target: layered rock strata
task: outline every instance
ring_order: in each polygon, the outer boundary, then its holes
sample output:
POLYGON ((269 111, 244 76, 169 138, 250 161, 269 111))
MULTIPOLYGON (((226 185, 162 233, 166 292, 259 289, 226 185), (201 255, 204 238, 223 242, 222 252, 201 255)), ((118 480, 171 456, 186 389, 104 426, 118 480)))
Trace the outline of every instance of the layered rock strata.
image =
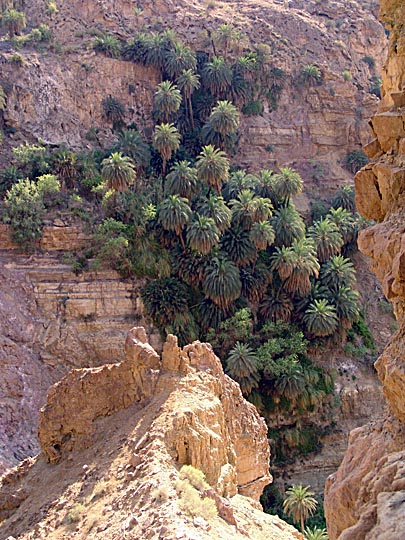
POLYGON ((372 268, 382 283, 384 293, 393 303, 400 328, 376 363, 377 369, 389 407, 384 419, 353 431, 345 457, 338 471, 329 478, 326 486, 325 509, 330 540, 399 540, 405 537, 405 465, 405 364, 404 359, 405 245, 404 241, 405 225, 405 28, 405 5, 402 0, 381 0, 380 16, 390 33, 390 43, 388 60, 383 70, 383 96, 378 112, 369 123, 375 138, 365 150, 373 161, 356 176, 356 202, 361 213, 368 219, 376 219, 379 223, 360 234, 359 248, 372 259, 372 268))
POLYGON ((180 349, 174 336, 169 336, 160 357, 147 342, 144 328, 135 328, 129 333, 125 348, 125 358, 121 363, 94 368, 74 370, 49 390, 46 406, 40 412, 39 436, 43 453, 35 459, 27 460, 4 476, 0 483, 0 524, 0 536, 16 535, 22 540, 56 540, 69 532, 71 538, 114 539, 124 532, 132 538, 158 539, 263 538, 286 540, 302 539, 302 535, 275 516, 263 515, 257 502, 264 486, 272 480, 268 470, 269 452, 266 426, 254 407, 243 398, 238 385, 224 374, 220 362, 209 345, 197 342, 180 349), (191 464, 204 472, 211 487, 202 495, 215 501, 219 517, 208 520, 182 512, 176 485, 178 468, 183 464, 191 464), (69 510, 79 505, 86 508, 85 515, 78 517, 73 528, 69 525, 69 510))

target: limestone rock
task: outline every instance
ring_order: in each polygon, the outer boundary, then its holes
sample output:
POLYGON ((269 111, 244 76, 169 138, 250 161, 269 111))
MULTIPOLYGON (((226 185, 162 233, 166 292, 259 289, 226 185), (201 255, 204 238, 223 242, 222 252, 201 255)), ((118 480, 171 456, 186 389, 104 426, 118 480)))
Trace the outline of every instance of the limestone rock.
POLYGON ((180 538, 202 540, 217 538, 235 540, 268 538, 272 540, 302 540, 302 535, 278 518, 262 513, 258 499, 263 488, 271 479, 268 468, 269 452, 266 427, 255 408, 243 399, 239 386, 223 373, 220 362, 209 345, 197 342, 180 349, 174 336, 169 336, 164 348, 163 361, 147 342, 144 328, 134 328, 128 335, 125 348, 125 359, 120 363, 72 371, 49 390, 46 406, 41 410, 39 432, 43 454, 12 469, 0 481, 0 538, 14 533, 22 540, 57 540, 58 528, 86 493, 86 517, 79 516, 75 530, 90 540, 96 540, 101 531, 105 540, 112 540, 128 530, 134 538, 180 538), (220 516, 212 519, 184 514, 176 488, 179 469, 184 462, 202 469, 211 487, 201 494, 215 501, 220 516), (96 527, 88 527, 93 520, 98 523, 96 527))
POLYGON ((402 22, 405 18, 405 3, 401 0, 380 0, 381 7, 380 16, 390 31, 390 43, 388 59, 383 70, 382 100, 377 114, 373 117, 371 124, 376 140, 370 154, 375 160, 356 175, 356 200, 359 210, 365 217, 379 220, 378 224, 362 232, 359 238, 359 248, 372 259, 372 269, 380 280, 385 296, 393 302, 400 328, 375 364, 390 408, 384 419, 352 431, 345 457, 337 472, 329 477, 325 491, 325 512, 330 540, 373 540, 382 539, 399 540, 404 538, 405 487, 405 380, 404 346, 405 320, 404 313, 405 291, 405 162, 403 158, 403 142, 405 135, 404 113, 405 49, 405 39, 402 22))

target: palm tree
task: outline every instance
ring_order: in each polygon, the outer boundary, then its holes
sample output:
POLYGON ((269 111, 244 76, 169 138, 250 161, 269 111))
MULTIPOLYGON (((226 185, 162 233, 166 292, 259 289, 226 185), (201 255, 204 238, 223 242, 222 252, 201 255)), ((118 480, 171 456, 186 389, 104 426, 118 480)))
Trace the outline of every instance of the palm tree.
MULTIPOLYGON (((212 111, 207 123, 203 129, 203 136, 207 139, 213 138, 210 133, 219 134, 223 142, 226 137, 236 132, 239 126, 239 121, 240 117, 238 109, 229 101, 218 101, 217 106, 212 111)), ((209 139, 207 142, 211 142, 209 139)))
POLYGON ((222 197, 212 194, 211 194, 208 199, 203 200, 197 207, 197 211, 202 215, 209 217, 213 219, 219 231, 222 233, 230 227, 231 223, 232 216, 232 212, 225 203, 222 197))
POLYGON ((324 528, 321 529, 316 527, 312 529, 308 528, 305 528, 305 531, 304 536, 305 540, 328 540, 328 534, 326 529, 324 528))
POLYGON ((270 198, 258 197, 257 195, 254 199, 253 210, 252 218, 254 223, 263 221, 267 221, 272 215, 273 207, 270 198))
POLYGON ((233 217, 233 221, 245 229, 250 230, 252 226, 253 222, 253 218, 255 206, 255 197, 253 191, 243 189, 238 195, 237 198, 230 201, 230 205, 232 210, 233 217))
POLYGON ((292 251, 292 271, 285 284, 285 289, 293 294, 297 293, 302 296, 306 296, 310 293, 312 285, 311 278, 317 278, 319 272, 320 266, 316 256, 315 248, 313 242, 308 238, 304 238, 300 240, 294 240, 291 247, 292 251))
POLYGON ((192 249, 204 255, 208 254, 214 246, 218 245, 219 241, 219 232, 213 219, 205 216, 201 216, 197 214, 196 218, 194 220, 189 226, 187 232, 187 239, 188 243, 192 249))
POLYGON ((329 336, 335 332, 338 326, 338 319, 336 309, 333 305, 329 304, 326 299, 322 299, 313 301, 309 306, 305 312, 303 319, 303 321, 309 333, 317 337, 329 336))
POLYGON ((70 189, 74 187, 74 182, 78 174, 76 155, 75 153, 69 151, 65 148, 61 148, 52 155, 52 169, 57 175, 60 181, 63 182, 66 188, 70 189))
POLYGON ((22 30, 26 27, 26 18, 25 13, 21 11, 21 12, 11 8, 12 9, 6 9, 2 14, 2 25, 6 27, 8 31, 10 38, 16 35, 20 35, 22 30))
POLYGON ((188 298, 187 289, 184 283, 174 278, 165 278, 150 281, 142 290, 142 298, 148 315, 163 329, 168 324, 179 314, 188 312, 188 298))
POLYGON ((197 66, 197 59, 193 50, 180 42, 176 42, 173 46, 167 53, 165 59, 165 69, 171 79, 175 79, 180 76, 180 74, 187 70, 194 72, 197 66))
POLYGON ((251 174, 247 174, 244 170, 238 170, 231 173, 230 178, 224 187, 223 193, 226 200, 236 199, 239 194, 242 190, 254 190, 257 178, 251 174))
POLYGON ((194 119, 192 101, 192 96, 195 90, 198 90, 200 87, 200 76, 191 69, 183 71, 181 75, 177 78, 177 86, 183 93, 190 118, 192 128, 194 131, 194 119))
POLYGON ((122 152, 133 160, 137 169, 142 170, 146 169, 149 165, 151 157, 149 145, 139 131, 135 129, 127 129, 118 133, 118 141, 119 147, 122 152))
POLYGON ((354 267, 350 260, 340 255, 336 255, 330 259, 327 263, 322 266, 320 278, 322 284, 330 288, 337 288, 343 286, 351 287, 356 282, 356 275, 354 267))
POLYGON ((121 54, 121 44, 118 38, 113 35, 109 34, 104 34, 96 38, 93 45, 94 50, 104 53, 105 56, 112 58, 118 59, 121 54))
POLYGON ((188 200, 178 195, 171 195, 162 202, 159 213, 159 221, 164 229, 170 231, 174 231, 176 235, 180 238, 183 247, 185 247, 182 235, 182 230, 190 221, 192 213, 191 209, 188 204, 188 200))
POLYGON ((275 175, 272 170, 266 169, 262 169, 258 175, 255 190, 257 195, 261 197, 267 198, 273 201, 275 200, 274 184, 275 180, 275 175))
POLYGON ((258 370, 256 353, 248 346, 238 341, 230 352, 226 360, 227 372, 231 378, 238 382, 244 395, 250 394, 253 389, 257 388, 260 377, 258 370))
POLYGON ((173 84, 169 81, 164 81, 158 85, 154 97, 154 109, 157 114, 158 120, 163 120, 168 123, 170 116, 179 110, 182 101, 180 92, 176 85, 173 84))
POLYGON ((294 269, 294 249, 290 246, 282 246, 281 248, 277 246, 272 254, 270 258, 270 269, 273 271, 277 271, 279 275, 281 280, 284 281, 291 276, 294 269))
POLYGON ((240 45, 244 41, 244 37, 241 31, 237 28, 232 25, 224 23, 219 26, 215 31, 213 35, 213 41, 216 47, 220 47, 223 48, 224 58, 227 58, 229 50, 236 46, 240 45))
POLYGON ((259 309, 260 314, 266 319, 269 319, 274 322, 280 321, 289 322, 291 318, 294 307, 290 296, 282 290, 282 288, 274 289, 276 288, 269 288, 267 293, 260 304, 259 309))
POLYGON ((174 164, 174 165, 167 176, 167 188, 170 194, 177 194, 188 199, 191 199, 198 189, 198 183, 197 170, 191 166, 190 162, 184 160, 174 164))
POLYGON ((238 267, 242 268, 256 262, 257 257, 257 251, 255 246, 250 237, 249 231, 244 230, 239 227, 232 227, 224 233, 221 244, 224 251, 226 251, 230 258, 238 267))
POLYGON ((203 291, 207 298, 211 299, 215 304, 223 310, 228 310, 233 301, 239 297, 241 292, 241 283, 238 269, 230 260, 222 256, 212 258, 211 264, 207 267, 203 281, 203 291))
POLYGON ((342 207, 338 207, 337 209, 331 208, 327 216, 330 221, 336 224, 342 237, 345 244, 348 244, 354 240, 356 235, 356 222, 354 217, 352 213, 348 210, 342 207))
POLYGON ((261 221, 254 224, 250 232, 250 238, 253 243, 258 250, 263 250, 272 245, 275 239, 275 235, 272 225, 267 221, 261 221))
POLYGON ((256 303, 261 301, 266 291, 266 289, 271 279, 271 274, 264 264, 258 263, 254 268, 250 267, 244 268, 240 270, 240 276, 242 287, 241 295, 249 300, 249 302, 256 303))
POLYGON ((314 223, 309 229, 309 235, 314 241, 319 261, 324 262, 334 255, 338 254, 344 242, 342 237, 336 224, 330 221, 327 217, 314 223))
POLYGON ((312 64, 308 64, 302 67, 298 80, 301 84, 305 86, 312 86, 318 84, 322 81, 322 76, 321 72, 318 67, 312 64))
POLYGON ((211 144, 203 148, 196 162, 196 167, 199 179, 207 184, 210 189, 216 189, 219 195, 221 195, 222 184, 228 180, 229 176, 229 160, 226 155, 222 150, 214 148, 211 144))
POLYGON ((301 216, 292 204, 281 207, 275 211, 270 221, 276 234, 275 244, 278 246, 288 246, 292 244, 293 240, 303 238, 305 234, 305 224, 301 216))
POLYGON ((200 287, 204 276, 205 267, 207 266, 207 258, 203 256, 199 252, 191 250, 176 249, 171 252, 172 258, 172 267, 174 272, 181 277, 181 279, 194 288, 200 287))
MULTIPOLYGON (((172 123, 163 123, 154 127, 155 129, 152 140, 153 147, 161 154, 162 160, 162 174, 164 179, 166 172, 166 162, 171 159, 172 153, 177 151, 180 145, 180 135, 175 127, 172 123)), ((164 184, 163 189, 164 191, 164 184)))
POLYGON ((346 329, 350 328, 353 322, 357 321, 360 315, 359 300, 360 295, 357 291, 345 286, 339 286, 341 287, 334 288, 328 291, 327 298, 335 308, 341 324, 345 330, 346 329))
POLYGON ((297 172, 290 168, 286 167, 284 168, 280 168, 280 173, 275 175, 274 180, 274 190, 276 197, 282 200, 284 205, 288 205, 289 201, 292 196, 296 195, 302 191, 303 183, 301 176, 297 172))
POLYGON ((145 64, 153 66, 161 71, 163 71, 165 65, 166 57, 170 44, 162 33, 158 33, 150 35, 148 42, 146 43, 147 47, 145 51, 145 64))
POLYGON ((123 156, 121 152, 114 152, 109 157, 104 159, 101 164, 101 175, 103 180, 106 184, 107 190, 114 190, 114 207, 116 204, 116 196, 117 192, 126 191, 130 183, 134 181, 136 174, 133 161, 128 156, 123 156))
POLYGON ((355 199, 355 195, 353 186, 346 185, 339 188, 336 192, 332 200, 332 207, 335 209, 342 208, 352 213, 356 211, 355 199))
POLYGON ((315 512, 318 503, 313 496, 314 494, 309 491, 309 486, 304 487, 301 485, 294 485, 286 490, 286 498, 283 503, 283 511, 292 517, 293 521, 300 524, 302 533, 304 533, 304 523, 307 518, 315 512))
POLYGON ((146 65, 148 64, 149 56, 149 52, 152 48, 152 36, 149 34, 143 32, 139 32, 135 34, 134 38, 128 41, 123 48, 122 55, 125 60, 128 60, 146 65))
POLYGON ((203 68, 202 74, 204 86, 213 94, 217 96, 226 92, 231 85, 232 81, 232 71, 230 66, 224 59, 223 57, 218 57, 214 56, 211 61, 206 63, 203 68))
POLYGON ((274 381, 274 387, 278 395, 292 401, 296 401, 303 391, 306 383, 304 373, 301 365, 295 355, 291 355, 288 362, 284 361, 283 368, 274 381))
POLYGON ((124 122, 125 110, 125 106, 117 99, 110 94, 108 97, 102 100, 103 113, 106 119, 112 123, 113 130, 119 129, 123 126, 124 122))

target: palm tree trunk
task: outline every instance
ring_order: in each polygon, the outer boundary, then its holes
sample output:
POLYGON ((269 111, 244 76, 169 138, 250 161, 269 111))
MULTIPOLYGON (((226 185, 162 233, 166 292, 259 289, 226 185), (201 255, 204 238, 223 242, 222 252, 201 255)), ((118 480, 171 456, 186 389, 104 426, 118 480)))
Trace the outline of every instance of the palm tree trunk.
POLYGON ((301 531, 304 536, 304 519, 302 514, 300 517, 300 521, 301 531))
POLYGON ((188 99, 189 103, 189 111, 191 123, 192 129, 193 130, 195 129, 193 113, 192 100, 190 95, 188 99))

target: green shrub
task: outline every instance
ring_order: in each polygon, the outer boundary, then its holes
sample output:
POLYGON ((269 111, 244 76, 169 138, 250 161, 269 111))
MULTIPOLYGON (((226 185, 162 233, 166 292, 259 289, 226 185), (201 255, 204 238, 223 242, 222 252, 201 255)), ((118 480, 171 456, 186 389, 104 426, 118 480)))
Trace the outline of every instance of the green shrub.
POLYGON ((70 524, 78 523, 86 512, 86 509, 84 505, 80 503, 75 503, 70 509, 66 515, 66 521, 69 525, 70 524))
POLYGON ((200 516, 207 520, 211 520, 217 517, 218 513, 215 501, 208 497, 201 497, 199 491, 209 488, 209 484, 206 483, 204 473, 190 465, 184 465, 181 469, 179 474, 180 478, 176 484, 176 490, 179 496, 179 505, 182 510, 193 516, 200 516))
POLYGON ((242 113, 246 115, 247 116, 257 116, 262 115, 264 111, 264 107, 262 103, 259 101, 251 101, 247 103, 242 107, 242 113))
POLYGON ((93 45, 94 50, 101 52, 108 57, 113 58, 119 58, 121 54, 121 44, 119 40, 114 36, 110 34, 104 34, 96 38, 93 45))
POLYGON ((375 61, 373 57, 369 56, 364 56, 362 59, 362 61, 366 63, 369 67, 369 68, 373 70, 375 67, 375 61))
POLYGON ((35 178, 49 171, 49 167, 48 161, 49 159, 49 155, 46 148, 39 144, 31 144, 25 143, 13 148, 14 160, 16 164, 25 174, 31 178, 35 178))
POLYGON ((381 90, 382 80, 379 76, 374 76, 370 78, 369 92, 375 95, 380 98, 381 98, 381 90))
POLYGON ((6 27, 10 37, 16 36, 20 35, 21 31, 26 27, 26 20, 25 13, 9 8, 2 13, 2 26, 6 27))
POLYGON ((351 81, 353 77, 351 73, 347 70, 346 70, 342 72, 342 76, 345 81, 351 81))
POLYGON ((28 179, 24 179, 14 184, 8 192, 5 198, 5 212, 4 221, 10 224, 12 231, 12 240, 22 247, 27 248, 35 241, 41 239, 43 226, 42 223, 45 208, 43 198, 36 183, 28 179))
POLYGON ((345 166, 351 173, 355 174, 364 166, 370 161, 362 150, 354 150, 346 155, 345 162, 345 166))

